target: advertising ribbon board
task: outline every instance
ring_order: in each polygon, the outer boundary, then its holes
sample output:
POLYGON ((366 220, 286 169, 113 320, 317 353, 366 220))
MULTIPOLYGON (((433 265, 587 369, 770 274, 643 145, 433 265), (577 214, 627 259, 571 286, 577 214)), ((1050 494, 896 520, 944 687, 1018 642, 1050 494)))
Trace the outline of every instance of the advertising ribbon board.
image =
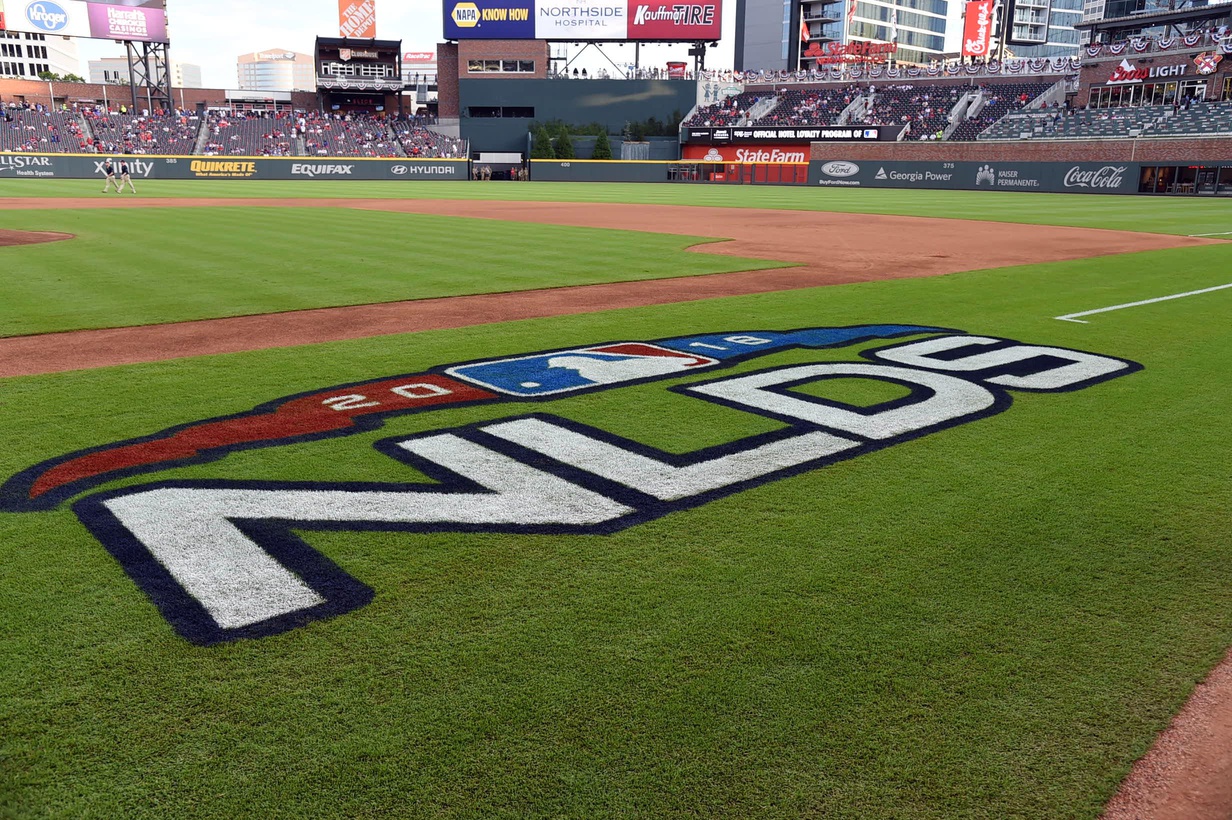
POLYGON ((628 8, 626 0, 540 0, 535 5, 535 38, 548 40, 628 40, 628 8))
POLYGON ((376 38, 376 23, 375 0, 339 0, 339 32, 341 37, 370 38, 376 38))
POLYGON ((966 3, 965 14, 964 33, 961 52, 963 56, 982 57, 989 55, 992 43, 994 0, 978 0, 966 3))
POLYGON ((443 7, 443 37, 448 40, 481 39, 534 39, 564 41, 654 41, 687 42, 721 39, 722 33, 722 0, 445 0, 443 7))
POLYGON ((900 129, 879 126, 865 127, 828 126, 824 127, 757 128, 750 127, 686 128, 682 133, 682 142, 707 145, 741 144, 804 143, 816 141, 873 141, 896 138, 900 129))
POLYGON ((448 40, 479 39, 535 39, 534 0, 446 0, 444 7, 444 38, 448 40))
POLYGON ((629 0, 627 8, 628 22, 627 40, 660 40, 683 41, 717 40, 721 38, 722 9, 720 0, 693 2, 664 2, 660 0, 649 0, 645 2, 629 0))
POLYGON ((93 38, 153 42, 167 42, 166 19, 162 9, 94 3, 89 3, 89 23, 93 38))
POLYGON ((81 37, 88 38, 92 36, 87 4, 76 0, 11 0, 5 6, 7 30, 18 32, 38 33, 48 35, 81 37))

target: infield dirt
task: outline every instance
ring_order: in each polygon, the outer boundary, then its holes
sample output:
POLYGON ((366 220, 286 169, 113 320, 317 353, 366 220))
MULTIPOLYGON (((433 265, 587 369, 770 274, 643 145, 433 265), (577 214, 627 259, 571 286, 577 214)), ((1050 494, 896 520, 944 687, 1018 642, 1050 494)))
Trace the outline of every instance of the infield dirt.
MULTIPOLYGON (((1208 244, 1218 241, 1169 235, 945 219, 800 211, 611 204, 410 200, 163 199, 119 198, 55 199, 53 208, 335 207, 696 236, 726 240, 694 246, 693 251, 796 263, 790 268, 345 307, 148 326, 82 331, 0 339, 0 378, 340 340, 766 292, 942 274, 1208 244)), ((1105 818, 1172 818, 1194 820, 1232 817, 1232 653, 1210 675, 1146 756, 1139 760, 1106 810, 1105 818)), ((68 233, 0 231, 0 247, 70 239, 68 233)), ((30 209, 30 199, 0 199, 0 210, 30 209)))
MULTIPOLYGON (((1206 244, 1215 241, 1159 234, 945 219, 803 211, 613 204, 406 200, 157 199, 112 197, 56 199, 54 208, 336 207, 707 237, 722 240, 693 246, 692 251, 796 263, 790 268, 343 307, 126 328, 79 331, 0 339, 0 378, 331 341, 748 294, 960 272, 1206 244)), ((29 199, 0 199, 0 210, 31 207, 29 199)))

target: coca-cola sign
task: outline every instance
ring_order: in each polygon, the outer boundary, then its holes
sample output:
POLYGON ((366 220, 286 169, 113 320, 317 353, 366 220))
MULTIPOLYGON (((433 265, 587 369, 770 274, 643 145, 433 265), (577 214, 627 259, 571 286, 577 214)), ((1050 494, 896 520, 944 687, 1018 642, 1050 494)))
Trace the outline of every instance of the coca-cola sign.
POLYGON ((1124 184, 1124 174, 1127 166, 1116 166, 1106 165, 1096 169, 1084 170, 1079 166, 1075 165, 1064 175, 1063 184, 1067 188, 1110 189, 1120 189, 1124 184))

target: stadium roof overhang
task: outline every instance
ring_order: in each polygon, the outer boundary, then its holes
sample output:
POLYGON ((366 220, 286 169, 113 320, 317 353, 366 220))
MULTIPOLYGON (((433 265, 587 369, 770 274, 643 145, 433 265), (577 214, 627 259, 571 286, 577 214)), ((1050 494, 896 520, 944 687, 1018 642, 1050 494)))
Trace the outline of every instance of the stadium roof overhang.
POLYGON ((1232 3, 1220 4, 1180 10, 1171 10, 1075 23, 1073 28, 1081 30, 1090 30, 1093 35, 1099 32, 1106 32, 1114 34, 1133 31, 1156 26, 1218 20, 1232 15, 1232 3))

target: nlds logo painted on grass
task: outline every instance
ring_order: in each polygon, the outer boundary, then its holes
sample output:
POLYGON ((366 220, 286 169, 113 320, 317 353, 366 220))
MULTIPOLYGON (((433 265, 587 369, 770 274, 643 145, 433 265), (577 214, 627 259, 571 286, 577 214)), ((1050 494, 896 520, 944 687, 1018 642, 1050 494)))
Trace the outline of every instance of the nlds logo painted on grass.
POLYGON ((71 508, 183 637, 199 645, 266 636, 363 607, 375 592, 311 547, 294 530, 372 530, 608 534, 728 495, 1005 411, 1012 405, 1012 392, 1068 392, 1141 370, 1135 362, 1101 355, 917 325, 867 325, 779 331, 743 331, 594 345, 435 367, 429 371, 348 384, 271 401, 242 414, 184 424, 148 436, 81 451, 32 466, 0 485, 0 511, 47 510, 106 481, 216 460, 234 451, 344 436, 378 428, 391 416, 481 404, 514 403, 507 417, 378 441, 376 451, 420 471, 432 480, 405 483, 166 480, 87 495, 71 508), (518 405, 672 379, 673 393, 779 421, 776 430, 684 454, 666 452, 548 412, 518 412, 518 405), (807 385, 846 378, 896 384, 904 397, 870 406, 853 405, 800 392, 807 385), (723 370, 772 353, 795 349, 829 350, 880 340, 898 340, 868 349, 846 361, 823 360, 722 374, 723 370))

